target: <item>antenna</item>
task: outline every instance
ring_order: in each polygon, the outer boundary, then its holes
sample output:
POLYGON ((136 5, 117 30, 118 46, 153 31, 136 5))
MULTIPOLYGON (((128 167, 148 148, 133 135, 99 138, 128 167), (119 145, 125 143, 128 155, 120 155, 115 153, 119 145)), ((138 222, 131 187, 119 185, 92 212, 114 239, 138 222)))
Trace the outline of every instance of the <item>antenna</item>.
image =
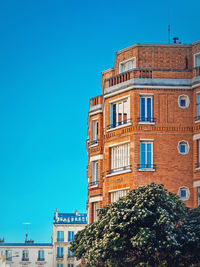
POLYGON ((170 23, 168 26, 168 42, 170 45, 170 33, 171 29, 170 28, 170 23))
POLYGON ((28 239, 28 226, 32 223, 26 222, 22 223, 22 224, 26 225, 26 236, 25 243, 28 239))

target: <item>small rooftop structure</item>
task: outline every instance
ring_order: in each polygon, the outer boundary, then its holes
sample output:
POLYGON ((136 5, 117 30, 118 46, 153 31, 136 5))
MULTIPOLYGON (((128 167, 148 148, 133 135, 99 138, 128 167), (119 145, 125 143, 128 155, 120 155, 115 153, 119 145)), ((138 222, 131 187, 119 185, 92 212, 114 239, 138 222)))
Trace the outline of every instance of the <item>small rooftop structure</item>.
POLYGON ((54 212, 54 216, 53 223, 56 224, 87 224, 87 214, 85 213, 78 213, 77 209, 76 211, 75 209, 74 213, 58 213, 58 212, 57 208, 55 214, 54 212))

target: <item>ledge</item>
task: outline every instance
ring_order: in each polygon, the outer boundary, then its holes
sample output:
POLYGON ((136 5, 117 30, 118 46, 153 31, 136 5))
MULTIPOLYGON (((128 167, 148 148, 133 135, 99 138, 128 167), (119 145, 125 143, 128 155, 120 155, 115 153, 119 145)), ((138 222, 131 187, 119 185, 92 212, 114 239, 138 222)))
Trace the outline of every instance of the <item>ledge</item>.
POLYGON ((117 127, 106 130, 106 132, 114 131, 115 130, 129 126, 132 126, 132 124, 130 121, 129 123, 118 126, 117 127))
POLYGON ((129 170, 125 170, 116 172, 109 174, 106 175, 106 177, 109 177, 118 175, 127 173, 132 172, 132 169, 127 169, 129 170))
POLYGON ((138 169, 138 171, 145 172, 155 172, 155 169, 149 168, 145 168, 143 169, 138 169))
POLYGON ((102 111, 102 104, 96 104, 98 105, 91 106, 89 109, 89 113, 92 112, 99 110, 102 111))
POLYGON ((140 122, 137 124, 144 125, 155 125, 155 122, 140 122))

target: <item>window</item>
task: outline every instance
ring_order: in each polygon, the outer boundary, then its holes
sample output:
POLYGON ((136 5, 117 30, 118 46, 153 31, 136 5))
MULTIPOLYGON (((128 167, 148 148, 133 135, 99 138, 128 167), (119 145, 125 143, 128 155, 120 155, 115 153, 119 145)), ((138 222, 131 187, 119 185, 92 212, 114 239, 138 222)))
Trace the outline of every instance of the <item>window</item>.
POLYGON ((98 161, 93 161, 92 164, 92 181, 91 185, 94 186, 92 185, 97 185, 98 183, 98 161))
POLYGON ((39 250, 38 253, 38 261, 44 261, 44 251, 43 250, 39 250))
POLYGON ((59 263, 57 263, 57 267, 63 267, 63 264, 59 263))
POLYGON ((184 109, 185 108, 189 107, 190 101, 188 96, 186 95, 180 95, 178 98, 178 103, 179 107, 184 109))
POLYGON ((29 254, 28 250, 23 250, 22 253, 22 261, 28 261, 29 259, 29 254))
POLYGON ((68 242, 70 242, 74 240, 74 231, 68 231, 68 242))
POLYGON ((57 242, 63 242, 64 240, 64 232, 62 231, 57 231, 57 242))
POLYGON ((200 139, 198 139, 197 142, 197 161, 196 168, 199 168, 200 166, 200 139))
POLYGON ((139 169, 147 170, 149 169, 153 169, 154 165, 153 164, 153 142, 151 141, 141 141, 140 144, 140 160, 139 169))
POLYGON ((194 67, 199 67, 200 65, 200 53, 198 53, 194 55, 194 67))
POLYGON ((126 196, 129 191, 129 189, 121 189, 123 190, 119 190, 111 192, 110 193, 110 202, 112 203, 117 201, 122 197, 126 196))
POLYGON ((7 250, 5 251, 6 261, 12 261, 12 252, 10 250, 7 250))
POLYGON ((180 141, 178 144, 178 152, 183 155, 188 153, 189 151, 189 143, 188 142, 183 140, 184 141, 180 141))
POLYGON ((63 247, 57 247, 57 258, 63 258, 63 247))
POLYGON ((130 170, 130 144, 128 143, 125 144, 116 146, 112 147, 111 147, 110 151, 111 159, 111 170, 108 171, 108 174, 121 171, 130 170))
POLYGON ((196 120, 200 120, 200 92, 196 94, 196 120))
POLYGON ((93 120, 92 123, 92 140, 91 145, 98 144, 98 120, 93 120))
POLYGON ((92 205, 92 212, 93 222, 96 222, 97 220, 97 214, 98 206, 98 202, 93 202, 92 205))
POLYGON ((197 187, 197 205, 200 206, 200 187, 197 187))
POLYGON ((73 253, 68 246, 68 256, 69 258, 74 257, 73 253))
POLYGON ((136 58, 134 57, 132 58, 131 58, 122 62, 120 62, 119 67, 119 71, 120 73, 128 71, 132 69, 136 68, 136 58))
POLYGON ((115 128, 119 126, 126 125, 129 121, 130 123, 129 114, 129 99, 125 99, 118 102, 112 103, 110 105, 110 125, 107 127, 110 129, 115 128))
POLYGON ((190 196, 190 192, 188 187, 184 186, 182 187, 180 187, 178 193, 180 200, 184 201, 188 200, 190 196))
POLYGON ((67 267, 74 267, 74 264, 68 264, 67 267))
POLYGON ((153 96, 140 96, 140 116, 139 121, 144 123, 145 122, 154 122, 153 113, 153 96))

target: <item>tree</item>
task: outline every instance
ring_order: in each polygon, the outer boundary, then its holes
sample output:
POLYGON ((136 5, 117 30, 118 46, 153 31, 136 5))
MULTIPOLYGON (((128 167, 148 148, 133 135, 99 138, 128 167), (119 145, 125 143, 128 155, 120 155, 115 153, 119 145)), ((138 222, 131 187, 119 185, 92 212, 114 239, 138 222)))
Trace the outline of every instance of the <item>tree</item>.
MULTIPOLYGON (((178 199, 176 195, 169 192, 160 185, 152 184, 132 190, 127 196, 114 203, 99 209, 98 213, 99 221, 89 225, 76 234, 71 246, 71 249, 77 258, 84 258, 87 266, 104 266, 108 267, 115 266, 170 266, 191 266, 189 265, 184 265, 184 256, 193 255, 193 250, 197 255, 200 249, 196 247, 200 239, 200 227, 196 227, 196 219, 195 212, 191 213, 191 211, 178 199), (194 230, 199 232, 199 237, 195 238, 194 230), (193 246, 188 254, 187 250, 191 243, 193 246), (189 220, 189 214, 193 215, 189 220), (190 237, 187 236, 190 231, 190 237)), ((191 256, 190 262, 193 263, 199 262, 191 256)), ((198 221, 200 219, 198 211, 198 221)))

